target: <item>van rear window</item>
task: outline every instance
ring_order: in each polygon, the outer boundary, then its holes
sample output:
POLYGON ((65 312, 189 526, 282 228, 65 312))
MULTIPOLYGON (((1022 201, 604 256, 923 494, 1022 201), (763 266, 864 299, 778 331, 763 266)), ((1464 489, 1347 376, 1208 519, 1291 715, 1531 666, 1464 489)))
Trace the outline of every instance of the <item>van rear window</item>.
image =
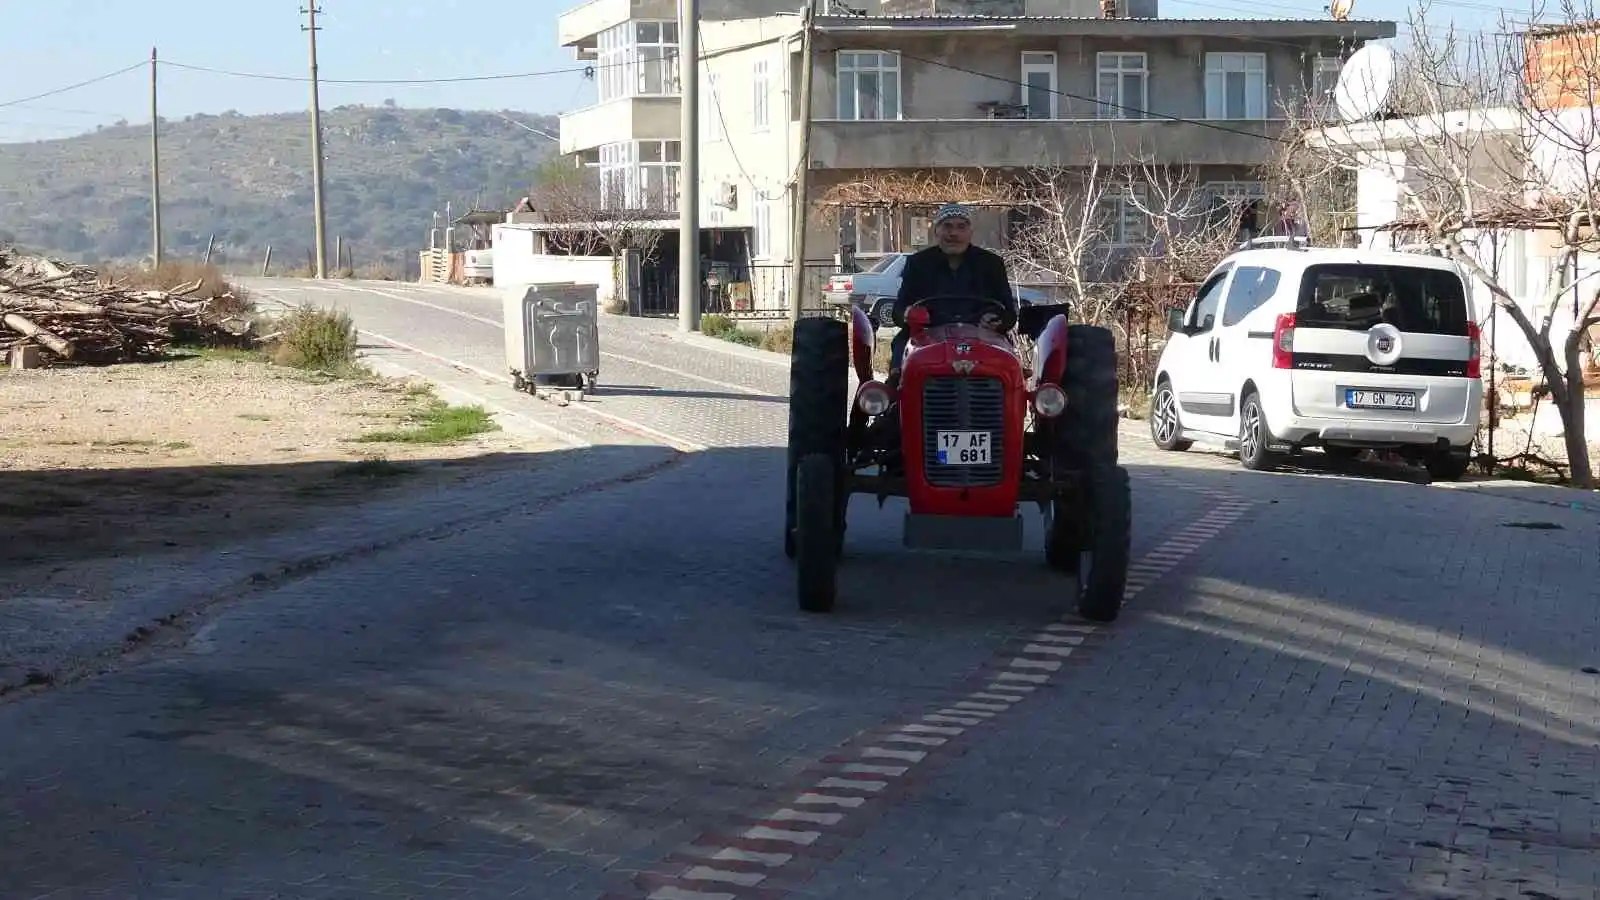
POLYGON ((1379 323, 1389 323, 1403 332, 1467 337, 1469 316, 1462 279, 1448 270, 1407 266, 1368 264, 1317 264, 1304 270, 1295 321, 1299 327, 1366 330, 1379 323))

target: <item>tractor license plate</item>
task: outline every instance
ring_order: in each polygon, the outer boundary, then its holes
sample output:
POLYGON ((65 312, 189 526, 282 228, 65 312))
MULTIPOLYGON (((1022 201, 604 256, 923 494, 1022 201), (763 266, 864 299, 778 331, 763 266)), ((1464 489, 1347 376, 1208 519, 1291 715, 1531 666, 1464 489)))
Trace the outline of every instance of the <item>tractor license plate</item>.
POLYGON ((1416 393, 1409 391, 1382 391, 1358 389, 1347 389, 1345 393, 1346 407, 1352 408, 1410 410, 1416 409, 1417 403, 1416 393))
POLYGON ((991 433, 984 431, 939 431, 937 435, 937 459, 940 464, 963 466, 987 465, 992 463, 992 450, 991 433))

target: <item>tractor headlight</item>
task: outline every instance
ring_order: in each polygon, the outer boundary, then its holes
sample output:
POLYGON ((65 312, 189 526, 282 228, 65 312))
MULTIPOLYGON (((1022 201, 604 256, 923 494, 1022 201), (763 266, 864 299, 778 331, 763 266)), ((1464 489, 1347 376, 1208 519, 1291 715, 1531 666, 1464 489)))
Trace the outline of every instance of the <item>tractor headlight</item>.
POLYGON ((1047 383, 1039 387, 1035 393, 1034 404, 1036 411, 1044 417, 1053 418, 1064 412, 1067 406, 1067 397, 1065 393, 1059 386, 1052 383, 1047 383))
POLYGON ((892 397, 887 387, 875 381, 863 383, 859 390, 857 398, 857 406, 864 413, 870 416, 878 416, 887 412, 892 402, 892 397))

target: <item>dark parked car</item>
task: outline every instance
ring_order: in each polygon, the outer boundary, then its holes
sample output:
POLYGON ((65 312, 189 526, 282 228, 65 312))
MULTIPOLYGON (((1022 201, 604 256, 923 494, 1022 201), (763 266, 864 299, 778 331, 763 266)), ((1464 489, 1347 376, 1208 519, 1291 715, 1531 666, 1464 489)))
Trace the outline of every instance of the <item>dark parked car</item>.
MULTIPOLYGON (((909 253, 897 252, 882 256, 868 271, 851 274, 838 274, 831 276, 823 293, 826 301, 840 305, 852 304, 860 308, 880 327, 892 327, 892 304, 900 288, 902 270, 909 253)), ((1013 281, 1012 286, 1020 307, 1037 304, 1049 304, 1053 302, 1048 295, 1036 289, 1021 286, 1013 281)))

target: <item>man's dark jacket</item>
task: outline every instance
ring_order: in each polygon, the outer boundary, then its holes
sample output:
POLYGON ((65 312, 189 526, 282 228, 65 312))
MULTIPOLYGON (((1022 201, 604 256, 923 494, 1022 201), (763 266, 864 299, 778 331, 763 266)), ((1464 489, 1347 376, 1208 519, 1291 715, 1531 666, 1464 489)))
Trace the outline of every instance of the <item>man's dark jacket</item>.
POLYGON ((955 294, 976 296, 996 300, 1005 306, 1006 312, 1002 317, 1002 331, 1008 331, 1016 324, 1018 309, 1004 261, 997 253, 970 244, 957 271, 952 271, 945 252, 936 244, 909 255, 901 272, 901 285, 892 311, 895 324, 904 327, 906 309, 913 304, 930 297, 955 294))

